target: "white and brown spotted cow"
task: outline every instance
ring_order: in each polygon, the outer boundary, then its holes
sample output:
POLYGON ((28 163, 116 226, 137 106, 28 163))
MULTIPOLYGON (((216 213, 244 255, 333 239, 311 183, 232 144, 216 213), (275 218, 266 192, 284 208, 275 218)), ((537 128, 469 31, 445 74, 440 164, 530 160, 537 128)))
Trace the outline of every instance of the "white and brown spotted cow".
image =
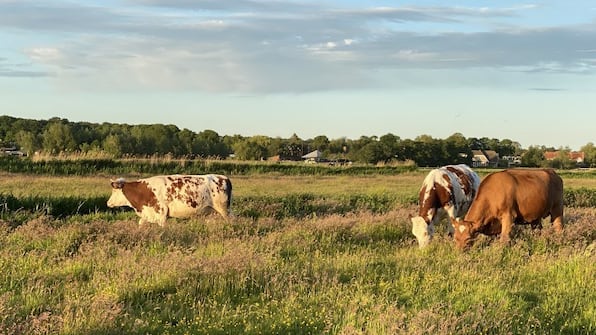
POLYGON ((170 175, 156 176, 129 182, 120 179, 111 182, 112 193, 107 202, 108 207, 128 206, 133 208, 140 218, 139 225, 147 222, 156 223, 161 226, 165 224, 167 217, 180 218, 202 213, 212 208, 226 219, 230 211, 232 185, 228 177, 221 175, 209 174, 207 175, 170 175))
POLYGON ((412 224, 412 232, 416 237, 420 248, 427 246, 432 238, 434 233, 434 227, 445 213, 451 221, 448 226, 449 233, 452 237, 454 230, 454 220, 463 218, 470 206, 477 192, 480 182, 480 177, 465 164, 451 165, 438 168, 429 172, 425 178, 419 192, 419 211, 418 216, 410 217, 412 224))

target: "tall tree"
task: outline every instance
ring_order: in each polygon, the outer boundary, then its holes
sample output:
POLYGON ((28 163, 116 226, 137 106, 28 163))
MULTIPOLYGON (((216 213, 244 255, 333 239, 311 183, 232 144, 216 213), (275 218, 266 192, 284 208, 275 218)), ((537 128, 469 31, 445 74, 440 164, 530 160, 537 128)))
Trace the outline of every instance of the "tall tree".
POLYGON ((591 167, 596 167, 596 148, 592 142, 588 142, 585 146, 581 147, 580 151, 584 152, 585 158, 585 165, 591 167))
POLYGON ((522 155, 522 165, 528 167, 537 167, 541 166, 541 165, 544 160, 544 149, 537 146, 530 146, 526 152, 522 155))
POLYGON ((241 160, 263 160, 269 157, 269 152, 268 154, 267 148, 269 144, 269 139, 264 136, 254 136, 241 141, 235 143, 234 147, 234 151, 237 158, 241 160))
POLYGON ((317 136, 312 140, 310 144, 311 150, 315 150, 326 151, 329 147, 330 142, 327 136, 323 135, 318 135, 320 136, 317 136))
POLYGON ((382 153, 382 160, 386 162, 396 159, 398 154, 398 146, 401 140, 400 137, 391 133, 383 135, 379 138, 379 143, 381 147, 382 153))
POLYGON ((76 142, 69 125, 61 122, 51 122, 48 126, 42 135, 42 144, 44 151, 53 154, 57 154, 64 151, 74 151, 77 147, 77 142, 76 142))
POLYGON ((16 144, 17 144, 21 151, 25 152, 29 156, 31 155, 40 148, 40 144, 38 138, 35 133, 28 131, 24 130, 20 130, 20 131, 16 133, 15 140, 16 144))
POLYGON ((108 153, 115 157, 120 157, 123 153, 121 141, 121 137, 111 134, 106 137, 103 142, 102 145, 103 150, 108 153))
POLYGON ((443 145, 445 157, 444 164, 457 164, 462 163, 470 165, 472 160, 472 152, 467 139, 460 133, 455 133, 443 141, 443 145))

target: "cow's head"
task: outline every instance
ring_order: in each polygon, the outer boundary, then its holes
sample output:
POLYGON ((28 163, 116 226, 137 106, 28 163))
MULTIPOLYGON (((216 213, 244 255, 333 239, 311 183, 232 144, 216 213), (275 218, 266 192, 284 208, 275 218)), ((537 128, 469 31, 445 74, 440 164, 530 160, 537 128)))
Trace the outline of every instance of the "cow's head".
POLYGON ((412 233, 416 238, 418 242, 420 248, 426 247, 430 242, 432 238, 434 226, 428 224, 423 217, 419 216, 414 216, 416 217, 409 216, 409 218, 412 223, 412 233))
POLYGON ((126 183, 124 179, 122 178, 116 180, 111 180, 112 193, 110 197, 107 202, 107 206, 111 208, 121 206, 130 206, 130 203, 124 194, 122 190, 126 183))
POLYGON ((474 222, 457 219, 452 221, 454 228, 454 237, 455 243, 458 248, 462 250, 466 250, 470 248, 473 242, 477 235, 477 233, 474 228, 473 223, 474 222))

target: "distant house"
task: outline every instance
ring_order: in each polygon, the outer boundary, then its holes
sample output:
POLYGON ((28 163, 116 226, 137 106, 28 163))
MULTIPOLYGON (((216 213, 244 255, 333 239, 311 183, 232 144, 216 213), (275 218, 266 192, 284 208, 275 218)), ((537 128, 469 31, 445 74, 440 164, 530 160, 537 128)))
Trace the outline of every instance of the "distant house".
POLYGON ((475 167, 487 167, 489 163, 489 161, 485 154, 480 150, 472 150, 472 156, 473 154, 472 161, 472 166, 475 167))
MULTIPOLYGON (((584 163, 585 159, 585 152, 571 151, 569 152, 568 153, 568 158, 571 160, 576 162, 576 164, 581 165, 584 163)), ((560 157, 560 151, 547 151, 543 153, 546 160, 553 160, 560 157)))
POLYGON ((472 167, 498 167, 499 161, 499 155, 496 151, 492 150, 472 150, 472 167))
POLYGON ((281 156, 280 155, 276 155, 274 156, 268 157, 267 161, 276 162, 281 162, 283 160, 281 156))
POLYGON ((304 155, 301 157, 305 162, 310 163, 315 163, 319 162, 324 161, 322 151, 321 151, 317 149, 309 153, 304 155))
POLYGON ((513 155, 509 156, 503 156, 502 159, 507 162, 508 167, 515 166, 521 166, 522 163, 521 156, 513 155))
POLYGON ((0 153, 5 156, 16 156, 23 157, 27 154, 19 150, 15 147, 3 147, 1 148, 0 149, 0 153))

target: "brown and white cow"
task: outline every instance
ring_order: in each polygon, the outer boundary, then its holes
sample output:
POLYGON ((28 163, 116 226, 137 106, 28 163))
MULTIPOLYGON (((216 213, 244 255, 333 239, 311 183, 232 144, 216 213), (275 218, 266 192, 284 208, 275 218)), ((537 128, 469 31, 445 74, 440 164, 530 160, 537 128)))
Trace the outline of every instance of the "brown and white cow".
POLYGON ((123 179, 111 182, 112 193, 107 202, 108 207, 128 206, 133 208, 140 218, 139 225, 147 222, 156 223, 161 226, 165 224, 167 217, 180 218, 202 213, 211 208, 226 218, 230 212, 232 185, 228 177, 221 175, 209 174, 207 175, 172 175, 154 176, 149 178, 128 182, 123 179))
POLYGON ((456 245, 463 250, 469 248, 479 233, 487 235, 496 235, 501 234, 501 241, 506 242, 510 240, 513 225, 529 223, 534 227, 541 227, 541 220, 549 216, 556 231, 563 231, 563 180, 551 169, 510 169, 490 174, 484 178, 480 186, 475 200, 464 219, 455 223, 455 237, 456 245))
POLYGON ((459 218, 463 218, 471 204, 477 192, 480 182, 480 177, 465 164, 451 165, 438 168, 429 172, 425 178, 419 192, 419 211, 418 216, 410 217, 412 224, 412 232, 416 237, 420 248, 427 246, 432 238, 434 233, 434 225, 438 223, 443 215, 447 214, 449 218, 452 222, 448 225, 449 233, 452 236, 454 230, 453 221, 459 218))

